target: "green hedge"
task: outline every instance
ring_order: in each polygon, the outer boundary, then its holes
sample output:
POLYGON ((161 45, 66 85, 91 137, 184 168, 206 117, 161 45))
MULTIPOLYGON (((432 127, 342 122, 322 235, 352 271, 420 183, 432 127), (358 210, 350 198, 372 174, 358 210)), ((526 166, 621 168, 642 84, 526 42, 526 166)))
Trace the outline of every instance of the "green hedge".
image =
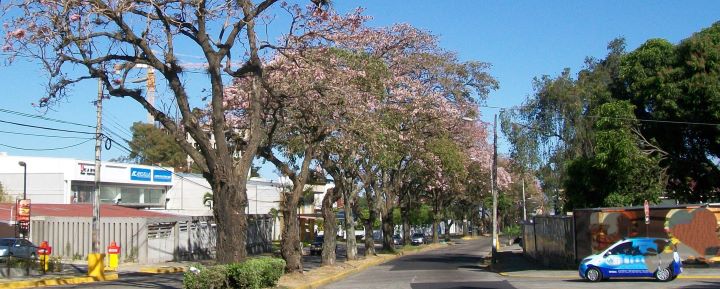
POLYGON ((217 289, 223 288, 256 289, 274 287, 284 272, 285 261, 277 258, 262 257, 251 259, 241 263, 235 263, 227 265, 220 265, 208 267, 197 266, 200 272, 186 272, 184 278, 183 283, 185 289, 198 289, 202 288, 217 289))

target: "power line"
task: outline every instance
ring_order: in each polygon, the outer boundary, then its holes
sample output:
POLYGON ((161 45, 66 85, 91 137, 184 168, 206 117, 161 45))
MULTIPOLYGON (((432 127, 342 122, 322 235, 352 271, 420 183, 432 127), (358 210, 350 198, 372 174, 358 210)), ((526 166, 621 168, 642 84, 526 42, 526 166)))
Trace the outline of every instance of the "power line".
MULTIPOLYGON (((634 121, 652 123, 682 124, 687 125, 692 125, 715 126, 720 126, 720 123, 693 122, 682 121, 660 120, 650 119, 632 118, 612 117, 608 116, 586 115, 581 115, 578 117, 585 118, 595 118, 593 119, 603 118, 621 120, 634 121)), ((509 107, 489 106, 479 106, 477 107, 512 111, 513 110, 519 110, 522 108, 517 107, 513 107, 507 108, 509 107)), ((563 119, 562 117, 558 119, 563 119)))
POLYGON ((8 131, 0 130, 0 133, 13 134, 17 135, 34 136, 41 137, 56 138, 75 139, 89 139, 86 137, 81 137, 67 136, 51 135, 37 134, 27 133, 8 131))
POLYGON ((0 144, 0 146, 6 147, 19 150, 34 151, 45 151, 60 150, 78 146, 86 143, 90 141, 96 139, 94 138, 90 138, 82 142, 72 145, 62 147, 50 148, 23 148, 4 144, 0 144))
MULTIPOLYGON (((199 186, 207 189, 212 190, 212 188, 196 182, 188 178, 186 178, 173 171, 167 170, 166 168, 159 166, 152 164, 154 165, 149 165, 149 166, 160 169, 166 172, 169 172, 178 177, 184 180, 199 186)), ((129 153, 132 153, 132 150, 114 140, 110 137, 108 136, 104 136, 107 138, 119 147, 129 153)))
POLYGON ((102 113, 104 114, 103 115, 107 117, 106 119, 108 119, 112 122, 110 123, 113 124, 118 128, 119 128, 121 132, 128 136, 132 136, 132 133, 121 125, 120 122, 119 118, 118 118, 112 114, 106 111, 102 113))
POLYGON ((30 127, 40 129, 55 131, 59 131, 72 133, 87 134, 96 134, 93 132, 85 132, 81 131, 69 130, 54 128, 39 126, 32 125, 21 123, 14 122, 2 120, 0 120, 1 123, 6 123, 21 126, 30 127))
POLYGON ((0 109, 0 112, 22 116, 27 117, 41 119, 55 122, 74 125, 92 128, 95 128, 95 126, 84 124, 67 121, 56 119, 31 114, 27 113, 20 112, 4 109, 0 109))

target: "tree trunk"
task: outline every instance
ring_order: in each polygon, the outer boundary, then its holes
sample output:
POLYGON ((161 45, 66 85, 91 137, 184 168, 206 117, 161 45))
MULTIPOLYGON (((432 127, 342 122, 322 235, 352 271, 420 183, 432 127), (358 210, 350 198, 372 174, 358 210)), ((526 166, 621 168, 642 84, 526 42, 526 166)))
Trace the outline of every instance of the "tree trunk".
POLYGON ((365 239, 364 241, 365 251, 364 255, 367 256, 377 255, 376 254, 374 246, 373 222, 369 217, 368 219, 366 219, 364 224, 365 228, 365 239))
POLYGON ((357 260, 357 244, 355 236, 355 221, 354 216, 352 211, 353 201, 349 195, 350 193, 346 188, 343 192, 343 197, 345 202, 344 207, 345 216, 346 248, 346 256, 347 260, 357 260))
POLYGON ((409 215, 410 215, 410 210, 408 205, 404 205, 406 206, 401 207, 401 213, 402 223, 403 237, 402 235, 403 241, 403 245, 407 245, 410 244, 410 238, 411 234, 410 231, 411 231, 409 215))
POLYGON ((445 220, 445 237, 444 237, 446 241, 450 240, 450 229, 454 222, 453 222, 449 220, 445 220))
POLYGON ((374 224, 377 218, 377 199, 374 194, 369 188, 369 186, 367 186, 365 191, 365 195, 367 199, 368 209, 369 212, 368 217, 365 221, 365 256, 376 255, 374 240, 374 224))
POLYGON ((387 210, 381 215, 382 220, 383 244, 383 251, 393 253, 396 251, 393 242, 394 226, 392 218, 392 210, 387 210))
POLYGON ((462 232, 463 232, 462 235, 463 237, 468 236, 469 232, 468 231, 469 229, 468 224, 468 220, 465 215, 464 217, 463 215, 462 232))
POLYGON ((437 217, 435 215, 433 218, 432 230, 433 232, 432 234, 433 238, 432 242, 435 243, 439 243, 438 229, 438 225, 439 221, 437 217))
POLYGON ((246 246, 247 230, 247 217, 245 213, 246 195, 244 192, 245 188, 245 183, 239 183, 226 180, 219 180, 219 185, 213 186, 214 192, 213 196, 214 200, 213 212, 217 229, 217 241, 216 252, 218 252, 216 258, 218 263, 225 264, 243 261, 247 256, 246 246))
POLYGON ((322 201, 322 206, 321 210, 324 221, 324 240, 321 261, 321 266, 334 265, 336 262, 336 254, 335 250, 336 246, 337 226, 335 213, 332 209, 332 205, 337 201, 337 193, 333 187, 327 191, 322 201))
MULTIPOLYGON (((283 215, 283 224, 281 242, 281 256, 286 262, 286 272, 290 273, 293 272, 302 272, 302 254, 301 243, 299 239, 299 224, 296 201, 294 206, 290 200, 286 200, 282 209, 283 215)), ((288 198, 293 198, 288 194, 283 194, 288 198)))

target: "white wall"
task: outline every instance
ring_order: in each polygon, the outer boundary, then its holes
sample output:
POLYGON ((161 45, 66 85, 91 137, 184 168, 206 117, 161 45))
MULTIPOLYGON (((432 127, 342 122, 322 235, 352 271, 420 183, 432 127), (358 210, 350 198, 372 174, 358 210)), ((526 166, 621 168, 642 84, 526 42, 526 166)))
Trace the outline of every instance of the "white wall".
POLYGON ((70 186, 65 182, 69 167, 76 163, 71 159, 29 157, 11 156, 0 154, 0 181, 6 194, 13 196, 13 199, 22 198, 23 192, 23 186, 24 168, 18 164, 21 160, 26 163, 27 173, 27 197, 37 203, 69 203, 70 199, 70 195, 66 192, 65 188, 70 186))
MULTIPOLYGON (((172 188, 168 191, 167 196, 169 200, 167 204, 167 209, 169 212, 186 215, 201 216, 212 216, 212 210, 203 204, 203 197, 206 192, 212 193, 212 189, 206 179, 199 175, 195 174, 178 174, 174 179, 172 188)), ((254 178, 248 181, 247 186, 248 207, 245 211, 250 214, 269 214, 272 208, 279 209, 280 189, 277 183, 272 182, 262 179, 254 178)))
POLYGON ((207 192, 212 192, 209 183, 202 177, 198 175, 188 174, 180 174, 174 176, 172 188, 167 193, 166 198, 168 198, 167 209, 169 212, 186 215, 201 216, 212 216, 211 208, 206 206, 202 203, 203 199, 203 195, 207 192))

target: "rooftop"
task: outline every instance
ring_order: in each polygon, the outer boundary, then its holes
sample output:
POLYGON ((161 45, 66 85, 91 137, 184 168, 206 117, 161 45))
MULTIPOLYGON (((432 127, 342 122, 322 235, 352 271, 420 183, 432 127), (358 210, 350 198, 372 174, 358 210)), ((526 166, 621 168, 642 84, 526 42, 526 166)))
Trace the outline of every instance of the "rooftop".
MULTIPOLYGON (((92 204, 43 204, 33 203, 31 206, 31 217, 41 216, 54 217, 92 217, 92 204)), ((172 218, 177 217, 176 215, 152 211, 129 208, 121 206, 108 204, 101 204, 100 211, 100 218, 118 217, 135 218, 172 218)), ((11 211, 16 204, 10 203, 0 203, 0 222, 6 222, 10 221, 12 217, 11 211)))

